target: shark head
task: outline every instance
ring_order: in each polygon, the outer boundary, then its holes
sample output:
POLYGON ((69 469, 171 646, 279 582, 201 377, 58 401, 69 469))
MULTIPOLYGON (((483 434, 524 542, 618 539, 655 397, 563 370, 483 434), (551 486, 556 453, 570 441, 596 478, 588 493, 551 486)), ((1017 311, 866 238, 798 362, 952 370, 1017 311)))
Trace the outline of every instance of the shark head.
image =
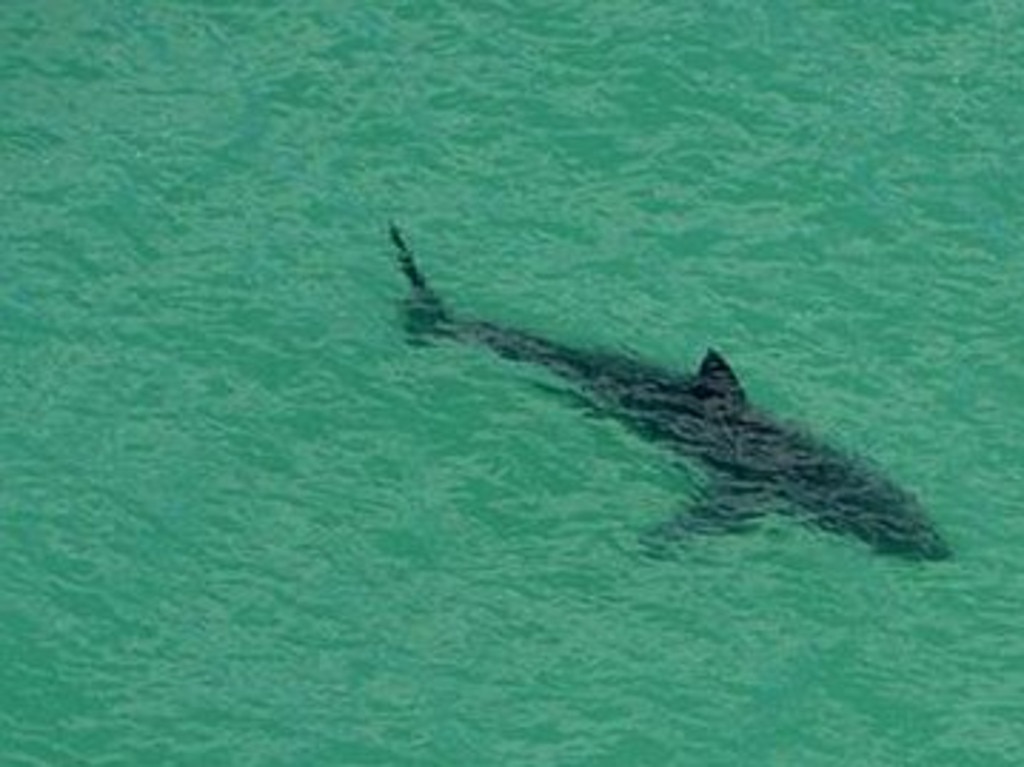
POLYGON ((916 496, 873 470, 860 467, 848 467, 841 482, 834 476, 829 487, 819 486, 820 497, 816 499, 812 521, 817 526, 830 531, 854 536, 862 540, 878 553, 893 555, 906 559, 937 561, 951 558, 952 550, 931 523, 924 508, 916 496))

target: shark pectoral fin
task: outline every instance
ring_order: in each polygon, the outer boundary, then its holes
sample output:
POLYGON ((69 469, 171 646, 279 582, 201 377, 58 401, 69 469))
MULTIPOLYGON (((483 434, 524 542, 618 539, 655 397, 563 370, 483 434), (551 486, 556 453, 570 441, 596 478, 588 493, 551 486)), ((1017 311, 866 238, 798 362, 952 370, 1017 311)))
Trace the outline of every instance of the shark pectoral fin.
POLYGON ((746 532, 754 528, 758 519, 766 513, 754 496, 741 493, 723 493, 712 494, 694 506, 647 530, 638 537, 645 554, 657 558, 666 558, 673 549, 685 544, 696 536, 729 534, 746 532))

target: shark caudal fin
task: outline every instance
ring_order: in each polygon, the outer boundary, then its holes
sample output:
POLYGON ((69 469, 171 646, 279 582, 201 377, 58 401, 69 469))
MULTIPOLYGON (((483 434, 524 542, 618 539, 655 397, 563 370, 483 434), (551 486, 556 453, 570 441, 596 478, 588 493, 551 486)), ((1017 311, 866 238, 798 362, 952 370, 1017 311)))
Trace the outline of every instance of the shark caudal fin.
POLYGON ((389 232, 391 240, 397 251, 398 265, 410 284, 412 294, 405 300, 406 325, 410 332, 418 334, 423 333, 441 333, 448 320, 448 314, 440 299, 429 286, 425 277, 417 265, 412 250, 407 244, 399 228, 394 223, 390 223, 389 232))
POLYGON ((392 222, 389 226, 389 232, 391 239, 397 250, 399 266, 409 281, 415 292, 429 292, 425 278, 415 262, 413 255, 397 225, 392 222))

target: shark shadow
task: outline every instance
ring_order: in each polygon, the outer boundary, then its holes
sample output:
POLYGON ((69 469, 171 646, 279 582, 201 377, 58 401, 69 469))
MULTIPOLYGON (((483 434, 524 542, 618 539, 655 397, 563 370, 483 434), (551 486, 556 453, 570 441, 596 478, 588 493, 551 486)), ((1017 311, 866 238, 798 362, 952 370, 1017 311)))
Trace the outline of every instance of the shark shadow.
POLYGON ((533 333, 489 322, 455 318, 426 280, 398 227, 390 227, 399 265, 411 288, 404 305, 406 327, 413 340, 442 339, 486 347, 505 359, 541 367, 572 385, 572 397, 595 413, 614 417, 633 431, 700 466, 708 485, 692 507, 640 535, 646 553, 664 557, 695 536, 750 530, 766 513, 784 513, 811 527, 861 540, 877 552, 917 560, 943 560, 953 555, 913 494, 894 483, 871 464, 822 442, 800 426, 784 423, 750 402, 734 370, 720 353, 709 348, 695 373, 677 373, 626 355, 570 347, 533 333))

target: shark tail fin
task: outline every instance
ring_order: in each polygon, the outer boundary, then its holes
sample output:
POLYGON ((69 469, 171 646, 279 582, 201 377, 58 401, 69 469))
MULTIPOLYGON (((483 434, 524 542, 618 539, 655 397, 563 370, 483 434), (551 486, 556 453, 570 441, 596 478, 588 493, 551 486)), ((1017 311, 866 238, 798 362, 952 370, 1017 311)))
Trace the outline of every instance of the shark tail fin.
POLYGON ((391 240, 397 250, 398 264, 409 281, 415 292, 429 292, 426 280, 415 261, 412 251, 407 244, 399 228, 393 222, 388 225, 391 240))
POLYGON ((411 332, 439 332, 449 319, 448 313, 439 297, 430 287, 400 229, 393 222, 388 225, 391 240, 396 249, 398 266, 411 285, 411 296, 406 300, 407 326, 411 332))

